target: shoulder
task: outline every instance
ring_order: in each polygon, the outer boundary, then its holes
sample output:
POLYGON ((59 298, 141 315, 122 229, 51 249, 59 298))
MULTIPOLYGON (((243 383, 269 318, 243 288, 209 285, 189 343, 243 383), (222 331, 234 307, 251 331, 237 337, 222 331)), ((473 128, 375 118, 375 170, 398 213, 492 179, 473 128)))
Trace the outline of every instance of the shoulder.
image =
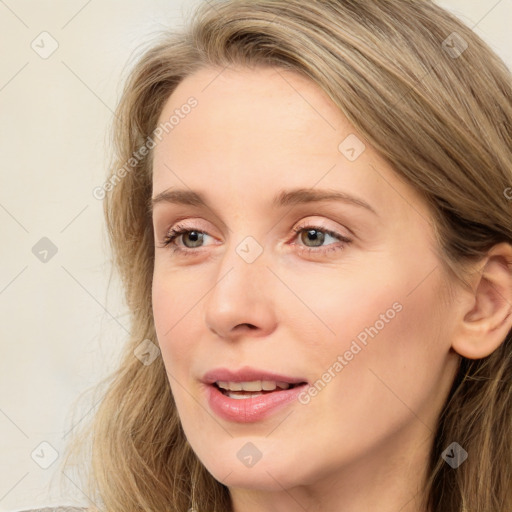
POLYGON ((69 506, 63 506, 59 507, 50 507, 24 510, 18 512, 87 512, 86 508, 75 507, 69 506))

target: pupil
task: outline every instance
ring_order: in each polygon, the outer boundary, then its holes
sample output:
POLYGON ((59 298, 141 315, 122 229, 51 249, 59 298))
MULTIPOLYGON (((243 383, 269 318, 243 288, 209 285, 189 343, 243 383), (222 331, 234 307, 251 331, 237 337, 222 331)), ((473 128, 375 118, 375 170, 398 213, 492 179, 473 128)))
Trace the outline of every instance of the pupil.
POLYGON ((325 235, 321 234, 322 233, 315 229, 312 229, 307 231, 307 239, 308 241, 319 242, 316 246, 321 246, 323 242, 324 238, 325 235))
POLYGON ((196 231, 190 231, 187 235, 191 240, 192 244, 194 244, 201 241, 202 234, 196 231))

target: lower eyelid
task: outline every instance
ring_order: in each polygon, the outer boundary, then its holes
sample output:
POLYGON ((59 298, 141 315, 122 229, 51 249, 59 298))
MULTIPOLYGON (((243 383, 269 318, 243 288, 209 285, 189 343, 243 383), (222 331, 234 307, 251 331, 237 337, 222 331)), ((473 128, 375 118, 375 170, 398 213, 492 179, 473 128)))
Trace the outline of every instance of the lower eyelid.
POLYGON ((296 247, 299 252, 306 253, 313 256, 315 255, 322 256, 328 253, 345 249, 352 241, 343 237, 342 238, 338 238, 336 242, 321 246, 317 247, 311 247, 303 245, 297 243, 291 244, 296 247))

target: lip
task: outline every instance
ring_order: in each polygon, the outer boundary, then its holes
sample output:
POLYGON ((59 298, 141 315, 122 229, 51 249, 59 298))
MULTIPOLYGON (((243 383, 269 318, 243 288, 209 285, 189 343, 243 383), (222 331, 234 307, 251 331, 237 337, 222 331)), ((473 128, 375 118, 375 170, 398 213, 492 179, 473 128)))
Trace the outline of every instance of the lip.
POLYGON ((213 369, 204 374, 201 381, 206 384, 212 384, 217 381, 240 382, 244 382, 260 380, 275 381, 279 381, 294 384, 298 384, 307 382, 307 379, 298 377, 288 376, 285 375, 258 369, 247 366, 237 370, 232 370, 225 368, 219 368, 213 369))
POLYGON ((231 422, 244 423, 250 423, 260 421, 275 413, 279 410, 285 407, 294 401, 298 403, 298 395, 308 386, 307 384, 299 385, 290 389, 275 391, 257 396, 243 399, 234 399, 225 395, 213 384, 209 384, 205 386, 206 398, 210 408, 216 415, 223 419, 231 422))
POLYGON ((260 421, 275 413, 293 402, 298 402, 298 396, 308 385, 306 379, 294 377, 249 367, 245 367, 238 370, 231 370, 224 368, 213 369, 205 374, 202 379, 205 389, 206 399, 211 410, 219 417, 230 422, 249 423, 260 421), (213 384, 217 381, 244 382, 256 380, 280 381, 292 384, 303 384, 284 390, 278 390, 258 396, 241 399, 234 399, 225 395, 213 384))

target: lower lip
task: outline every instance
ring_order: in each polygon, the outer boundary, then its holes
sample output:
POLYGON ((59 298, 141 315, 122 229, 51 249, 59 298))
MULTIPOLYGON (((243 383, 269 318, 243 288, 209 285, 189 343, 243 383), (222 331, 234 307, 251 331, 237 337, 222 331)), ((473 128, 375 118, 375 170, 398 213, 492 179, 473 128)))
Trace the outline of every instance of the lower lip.
POLYGON ((241 423, 248 423, 262 420, 272 414, 294 401, 298 399, 298 395, 304 390, 307 384, 303 384, 286 390, 282 390, 242 399, 234 399, 225 395, 214 385, 206 385, 207 399, 211 409, 220 417, 226 420, 241 423))

